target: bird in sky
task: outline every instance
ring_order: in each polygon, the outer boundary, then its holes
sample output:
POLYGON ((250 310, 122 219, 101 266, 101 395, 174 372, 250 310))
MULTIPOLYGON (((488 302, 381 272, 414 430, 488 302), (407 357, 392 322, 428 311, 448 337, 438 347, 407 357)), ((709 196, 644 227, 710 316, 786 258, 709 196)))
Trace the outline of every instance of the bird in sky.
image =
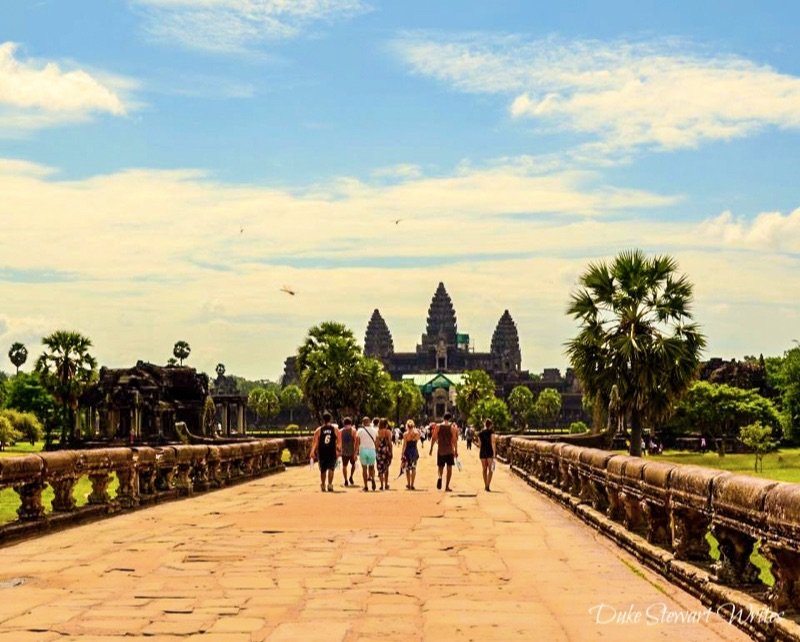
POLYGON ((290 295, 291 296, 295 296, 296 292, 287 286, 284 286, 279 290, 286 293, 290 295))
POLYGON ((395 219, 394 221, 395 225, 397 225, 404 219, 398 218, 400 219, 395 219))
POLYGON ((243 234, 244 230, 244 227, 240 227, 240 234, 243 234))

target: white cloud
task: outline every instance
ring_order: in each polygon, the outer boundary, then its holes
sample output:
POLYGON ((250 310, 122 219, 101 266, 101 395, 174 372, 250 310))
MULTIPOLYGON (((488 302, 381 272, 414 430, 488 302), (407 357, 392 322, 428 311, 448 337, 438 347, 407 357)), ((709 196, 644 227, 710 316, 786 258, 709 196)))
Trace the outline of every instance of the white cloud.
POLYGON ((748 249, 782 251, 800 253, 800 207, 785 215, 779 212, 766 212, 758 214, 751 222, 743 217, 735 217, 730 211, 726 211, 715 217, 704 221, 700 226, 701 235, 713 242, 721 243, 727 246, 748 249))
POLYGON ((29 130, 67 123, 85 121, 95 114, 104 113, 124 117, 133 106, 126 98, 126 93, 136 85, 130 80, 105 74, 91 73, 82 69, 65 70, 58 63, 33 60, 22 60, 17 57, 18 45, 11 42, 0 43, 0 131, 29 130))
POLYGON ((311 23, 348 17, 366 11, 368 6, 361 0, 131 0, 132 5, 142 8, 145 18, 145 28, 150 37, 156 40, 189 48, 221 53, 242 53, 252 46, 268 41, 297 37, 311 23))
POLYGON ((708 140, 724 140, 745 136, 766 126, 800 128, 800 79, 737 56, 708 55, 688 43, 678 41, 630 42, 570 41, 556 38, 528 41, 513 36, 501 37, 483 34, 469 34, 455 37, 426 33, 410 33, 397 40, 392 47, 414 72, 442 81, 463 92, 498 94, 507 97, 511 116, 586 135, 614 149, 628 149, 643 146, 664 149, 690 148, 708 140))

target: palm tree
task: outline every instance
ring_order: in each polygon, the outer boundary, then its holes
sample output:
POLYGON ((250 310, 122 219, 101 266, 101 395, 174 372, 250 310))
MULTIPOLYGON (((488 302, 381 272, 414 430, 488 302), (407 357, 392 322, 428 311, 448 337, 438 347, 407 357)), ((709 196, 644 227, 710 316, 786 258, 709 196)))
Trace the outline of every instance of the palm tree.
POLYGON ((182 367, 184 359, 188 358, 191 352, 190 346, 188 342, 181 340, 176 342, 173 349, 173 353, 174 357, 180 361, 180 364, 182 367))
POLYGON ((79 396, 87 384, 92 381, 97 364, 96 360, 87 352, 92 345, 91 340, 77 332, 59 330, 41 340, 46 349, 37 360, 35 368, 45 385, 61 405, 63 410, 61 443, 74 439, 79 396))
POLYGON ((16 368, 16 374, 19 375, 19 369, 27 360, 28 352, 26 347, 22 343, 16 342, 11 345, 8 354, 8 356, 11 362, 16 368))
POLYGON ((668 417, 676 400, 688 388, 697 370, 705 338, 691 318, 692 286, 685 275, 677 276, 677 262, 670 256, 646 257, 641 250, 621 252, 610 264, 603 262, 590 265, 580 279, 581 288, 573 294, 567 312, 582 324, 579 334, 566 344, 571 363, 587 394, 602 401, 605 406, 610 402, 612 386, 617 385, 620 415, 631 418, 631 455, 641 455, 642 422, 656 422, 668 417))

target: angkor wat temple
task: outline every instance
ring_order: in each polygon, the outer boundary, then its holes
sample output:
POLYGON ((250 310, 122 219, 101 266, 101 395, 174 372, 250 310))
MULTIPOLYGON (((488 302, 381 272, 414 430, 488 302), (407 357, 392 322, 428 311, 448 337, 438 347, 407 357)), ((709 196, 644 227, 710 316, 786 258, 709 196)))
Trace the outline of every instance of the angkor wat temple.
MULTIPOLYGON (((366 355, 380 360, 394 380, 411 379, 421 388, 426 399, 424 413, 428 419, 440 419, 445 411, 455 412, 455 388, 466 371, 477 369, 486 371, 495 382, 498 395, 505 399, 516 385, 525 385, 536 395, 544 388, 555 388, 562 395, 562 412, 556 424, 565 425, 578 419, 589 420, 582 409, 580 387, 570 368, 563 377, 558 369, 546 368, 539 377, 533 377, 521 368, 521 353, 517 327, 509 311, 505 310, 497 322, 488 352, 475 352, 468 333, 459 332, 455 309, 444 285, 440 281, 429 306, 425 331, 413 352, 396 352, 391 332, 379 309, 374 310, 367 326, 363 349, 366 355)), ((283 385, 298 381, 295 369, 296 356, 290 356, 285 363, 283 385)))
POLYGON ((367 327, 364 346, 365 355, 382 360, 386 369, 395 380, 407 374, 428 373, 458 373, 479 368, 489 373, 497 384, 501 386, 508 381, 528 380, 528 373, 521 370, 521 356, 517 327, 508 310, 504 311, 497 324, 493 334, 489 352, 476 352, 471 348, 469 335, 458 331, 455 309, 443 283, 439 282, 428 311, 426 330, 414 352, 395 352, 391 333, 379 310, 375 309, 367 327))

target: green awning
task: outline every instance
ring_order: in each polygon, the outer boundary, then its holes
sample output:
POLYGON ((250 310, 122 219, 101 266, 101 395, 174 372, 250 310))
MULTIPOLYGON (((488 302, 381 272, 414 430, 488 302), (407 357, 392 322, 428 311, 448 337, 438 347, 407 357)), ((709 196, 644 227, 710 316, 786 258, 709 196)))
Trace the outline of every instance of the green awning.
POLYGON ((451 388, 461 384, 465 376, 463 373, 450 373, 446 374, 440 373, 428 373, 426 374, 407 374, 402 376, 402 380, 409 380, 414 382, 421 390, 425 394, 429 394, 434 390, 440 388, 449 390, 451 388))

